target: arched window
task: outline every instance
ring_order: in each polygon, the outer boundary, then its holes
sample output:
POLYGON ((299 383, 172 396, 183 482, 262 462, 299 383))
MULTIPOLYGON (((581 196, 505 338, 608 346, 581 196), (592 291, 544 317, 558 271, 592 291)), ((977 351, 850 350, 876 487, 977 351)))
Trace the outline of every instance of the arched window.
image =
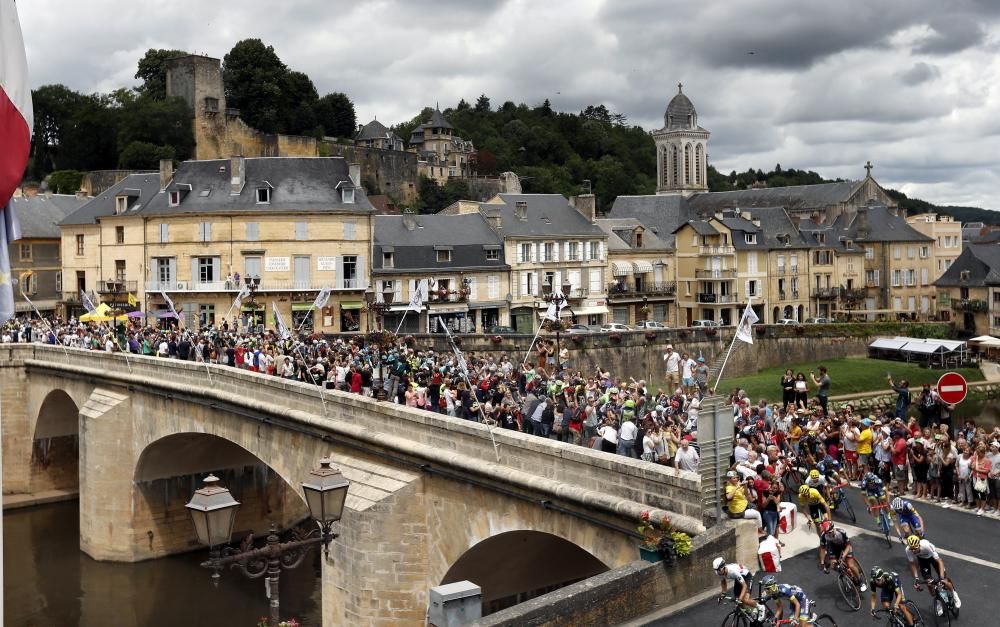
POLYGON ((671 169, 672 177, 670 183, 671 186, 677 186, 680 182, 680 151, 677 145, 673 145, 671 149, 671 169))
POLYGON ((699 143, 696 147, 695 154, 695 182, 700 185, 704 183, 702 174, 703 170, 703 145, 699 143))
POLYGON ((691 171, 692 149, 690 143, 684 146, 684 184, 687 185, 691 184, 691 171))

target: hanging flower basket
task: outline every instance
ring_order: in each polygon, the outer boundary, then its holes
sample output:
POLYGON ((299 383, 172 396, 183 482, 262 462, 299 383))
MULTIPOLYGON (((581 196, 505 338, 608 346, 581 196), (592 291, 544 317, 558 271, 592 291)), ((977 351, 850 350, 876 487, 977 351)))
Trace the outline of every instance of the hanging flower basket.
POLYGON ((503 337, 500 335, 493 335, 491 338, 491 342, 495 344, 499 344, 503 341, 503 337))
POLYGON ((754 327, 758 336, 763 338, 766 334, 766 327, 762 325, 758 325, 754 327))
POLYGON ((678 331, 678 337, 682 338, 683 339, 688 337, 689 335, 689 331, 685 329, 682 329, 678 331))
POLYGON ((705 335, 709 337, 713 337, 717 335, 718 333, 718 329, 714 327, 706 327, 705 330, 705 335))
POLYGON ((800 336, 804 335, 805 331, 805 327, 801 325, 798 325, 794 327, 795 333, 796 335, 800 336))
POLYGON ((651 341, 656 339, 657 335, 656 332, 652 331, 646 331, 644 335, 646 339, 651 341))
POLYGON ((668 567, 674 565, 678 559, 688 557, 691 552, 691 539, 689 535, 674 530, 668 516, 664 516, 661 520, 655 522, 650 520, 650 515, 648 511, 641 514, 638 530, 643 539, 639 546, 641 559, 651 562, 661 562, 668 567))

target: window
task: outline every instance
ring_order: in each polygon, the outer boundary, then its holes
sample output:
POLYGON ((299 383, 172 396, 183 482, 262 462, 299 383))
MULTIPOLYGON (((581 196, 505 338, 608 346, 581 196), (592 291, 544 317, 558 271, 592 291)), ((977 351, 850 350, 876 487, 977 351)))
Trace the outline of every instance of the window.
POLYGON ((815 263, 818 265, 829 265, 833 263, 833 255, 832 251, 815 251, 815 263))
POLYGON ((591 295, 603 294, 602 281, 602 271, 599 269, 592 269, 590 273, 589 290, 591 295))
POLYGON ((970 271, 966 270, 962 270, 961 272, 960 270, 960 280, 965 281, 969 280, 970 278, 970 271))
POLYGON ((892 271, 892 286, 897 287, 901 286, 901 271, 898 269, 892 271))
POLYGON ((256 202, 259 204, 269 204, 271 196, 271 191, 270 187, 262 187, 256 189, 256 202))
POLYGON ((488 299, 493 300, 498 300, 500 297, 500 277, 496 275, 490 275, 488 278, 488 299))
POLYGON ((902 257, 902 251, 901 247, 897 246, 893 246, 893 258, 897 260, 901 259, 902 257))
POLYGON ((19 247, 19 256, 21 261, 31 261, 32 257, 32 245, 29 243, 21 243, 19 247))
POLYGON ((757 296, 757 280, 747 281, 747 297, 753 297, 757 296))
POLYGON ((908 246, 910 247, 907 247, 907 258, 910 259, 914 259, 916 256, 916 247, 912 246, 908 246))
POLYGON ((543 243, 543 257, 542 261, 554 261, 554 243, 543 243))
POLYGON ((921 259, 926 258, 929 256, 929 247, 927 246, 922 246, 920 247, 920 251, 919 255, 921 259))
POLYGON ((197 260, 197 281, 200 283, 210 283, 215 281, 214 267, 213 258, 209 257, 199 257, 197 260))
MULTIPOLYGON (((993 303, 996 304, 1000 304, 1000 291, 994 291, 992 295, 993 297, 993 303)), ((1000 325, 996 325, 996 326, 1000 326, 1000 325)))
POLYGON ((27 273, 21 276, 20 291, 26 294, 35 294, 35 288, 34 277, 31 273, 27 273))
POLYGON ((745 233, 745 243, 748 244, 756 244, 757 242, 757 237, 755 233, 745 233))
POLYGON ((993 319, 993 326, 996 327, 1000 327, 1000 316, 994 316, 993 319))
POLYGON ((798 277, 792 277, 790 281, 790 285, 793 297, 794 298, 798 297, 798 277))
POLYGON ((56 272, 55 277, 55 289, 57 293, 61 293, 63 288, 62 275, 62 271, 56 272))
POLYGON ((126 211, 128 204, 128 197, 124 196, 116 196, 115 213, 118 214, 122 214, 126 211))
POLYGON ((211 223, 207 222, 200 222, 199 225, 198 237, 198 241, 204 242, 208 242, 212 240, 211 231, 211 223))
POLYGON ((904 274, 906 281, 906 286, 914 286, 916 283, 916 273, 914 269, 907 269, 904 274))
POLYGON ((158 281, 161 285, 173 283, 173 259, 169 258, 156 258, 156 276, 158 281))
POLYGON ((574 261, 578 260, 579 256, 579 242, 569 242, 569 260, 574 261))
POLYGON ((345 187, 342 191, 342 202, 345 204, 354 204, 355 200, 355 191, 353 187, 345 187))
POLYGON ((115 260, 115 277, 117 281, 122 282, 126 281, 126 264, 125 260, 115 260))
POLYGON ((345 288, 353 288, 358 287, 358 260, 357 256, 352 255, 343 257, 343 284, 345 288))
POLYGON ((758 254, 755 252, 752 253, 748 253, 747 258, 747 273, 758 273, 758 254))
POLYGON ((868 259, 874 259, 874 248, 872 247, 865 247, 865 258, 868 259))
POLYGON ((246 225, 246 241, 259 241, 260 234, 259 233, 259 223, 255 222, 247 222, 246 225))
POLYGON ((437 262, 450 262, 452 257, 451 254, 452 251, 449 249, 438 249, 436 252, 436 258, 437 262))
POLYGON ((115 226, 115 234, 116 244, 124 244, 125 237, 124 236, 124 226, 115 226))
POLYGON ((86 292, 86 281, 85 277, 86 275, 85 271, 76 271, 77 291, 80 292, 86 292))
POLYGON ((203 328, 214 324, 215 320, 215 308, 214 304, 199 304, 199 320, 200 324, 203 328))
POLYGON ((592 260, 600 260, 599 251, 599 242, 588 242, 590 249, 588 258, 592 260))
POLYGON ((643 233, 637 231, 635 235, 636 247, 638 248, 642 248, 643 246, 643 233))
POLYGON ((531 244, 520 244, 520 252, 519 261, 525 263, 530 262, 531 258, 531 244))
POLYGON ((500 250, 497 248, 492 248, 485 251, 487 261, 499 261, 499 256, 500 250))
POLYGON ((825 244, 826 240, 826 234, 821 232, 820 233, 816 233, 816 238, 817 242, 821 244, 825 244))
POLYGON ((344 240, 356 240, 356 223, 353 221, 346 221, 344 224, 344 240))
POLYGON ((159 243, 168 243, 169 239, 169 231, 168 224, 164 223, 158 224, 159 236, 159 243))
POLYGON ((390 252, 383 252, 383 262, 382 264, 383 268, 394 268, 394 253, 390 252))
POLYGON ((304 241, 308 239, 308 226, 306 222, 296 222, 294 226, 295 239, 299 241, 304 241))
POLYGON ((76 234, 75 238, 76 240, 76 256, 84 256, 84 234, 76 234))
POLYGON ((180 191, 169 191, 168 205, 172 207, 178 206, 180 203, 180 191))

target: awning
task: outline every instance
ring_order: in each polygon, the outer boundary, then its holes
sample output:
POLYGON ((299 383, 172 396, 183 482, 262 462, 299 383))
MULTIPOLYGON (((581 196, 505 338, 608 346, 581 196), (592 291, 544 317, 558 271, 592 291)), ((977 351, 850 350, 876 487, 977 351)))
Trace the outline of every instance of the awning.
POLYGON ((359 310, 363 308, 363 303, 359 301, 348 301, 340 304, 340 308, 346 310, 359 310))
POLYGON ((869 345, 869 348, 892 350, 897 350, 906 344, 907 340, 885 339, 877 339, 869 345))
POLYGON ((907 342, 901 349, 902 352, 909 352, 923 354, 931 354, 943 349, 944 348, 941 344, 928 342, 921 342, 907 342))
POLYGON ((637 261, 635 264, 635 274, 653 273, 653 267, 651 263, 647 261, 637 261))
POLYGON ((431 314, 454 313, 464 313, 468 312, 468 307, 464 304, 460 304, 458 305, 441 305, 443 306, 432 305, 429 312, 431 314))
POLYGON ((507 305, 507 301, 479 301, 474 303, 470 303, 469 306, 470 309, 475 309, 498 308, 503 307, 507 305))
POLYGON ((291 311, 307 311, 311 309, 313 303, 291 303, 291 311))
POLYGON ((617 277, 626 276, 633 274, 633 267, 631 263, 622 261, 611 261, 612 267, 613 275, 617 277))
POLYGON ((594 307, 587 307, 577 308, 573 310, 573 313, 577 315, 601 315, 610 313, 606 306, 596 306, 594 307))
POLYGON ((395 305, 389 307, 389 312, 400 312, 409 310, 417 312, 421 312, 425 310, 425 308, 422 304, 419 308, 411 308, 405 304, 395 305))
POLYGON ((987 342, 997 339, 991 336, 987 335, 980 336, 974 337, 968 340, 970 342, 987 342))

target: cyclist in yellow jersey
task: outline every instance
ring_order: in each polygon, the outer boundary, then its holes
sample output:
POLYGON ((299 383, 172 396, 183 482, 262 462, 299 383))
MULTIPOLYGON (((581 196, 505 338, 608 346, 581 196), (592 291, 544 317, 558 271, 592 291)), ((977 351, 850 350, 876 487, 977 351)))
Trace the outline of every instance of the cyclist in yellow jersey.
POLYGON ((822 520, 831 520, 831 511, 821 492, 804 484, 799 488, 799 502, 803 507, 808 506, 809 518, 814 525, 818 536, 821 536, 821 526, 822 520))

